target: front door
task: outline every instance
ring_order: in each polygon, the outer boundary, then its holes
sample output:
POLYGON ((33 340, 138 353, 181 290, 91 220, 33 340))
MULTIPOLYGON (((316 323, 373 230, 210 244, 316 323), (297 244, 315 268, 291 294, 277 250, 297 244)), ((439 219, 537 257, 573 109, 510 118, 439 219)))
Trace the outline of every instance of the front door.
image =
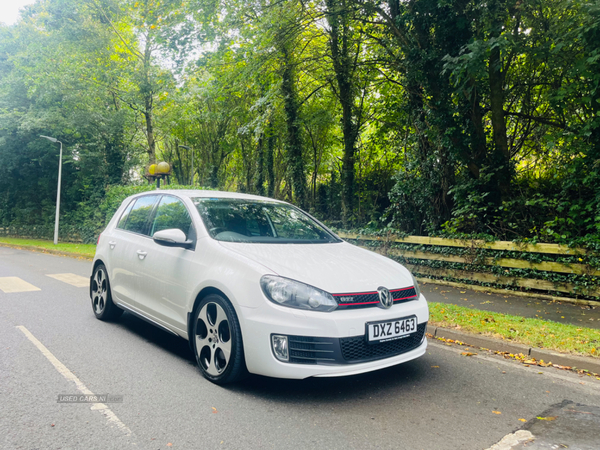
MULTIPOLYGON (((187 311, 187 304, 192 292, 193 287, 189 275, 195 253, 194 249, 186 249, 179 247, 166 247, 150 241, 147 247, 147 254, 144 261, 144 270, 140 272, 140 285, 138 291, 138 304, 141 311, 165 323, 186 331, 187 311)), ((170 195, 164 195, 159 201, 154 218, 149 228, 149 236, 153 236, 157 231, 168 229, 179 229, 185 233, 188 240, 195 240, 195 233, 189 212, 181 199, 170 195)))

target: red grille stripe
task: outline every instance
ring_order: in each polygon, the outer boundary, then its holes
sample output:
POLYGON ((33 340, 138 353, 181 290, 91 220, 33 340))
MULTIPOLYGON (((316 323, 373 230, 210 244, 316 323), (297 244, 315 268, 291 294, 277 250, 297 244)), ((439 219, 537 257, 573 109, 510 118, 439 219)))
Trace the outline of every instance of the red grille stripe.
POLYGON ((375 292, 362 292, 360 293, 353 293, 335 294, 331 294, 335 297, 336 296, 350 296, 369 295, 375 295, 379 293, 375 292))
MULTIPOLYGON (((349 296, 370 295, 375 295, 379 293, 375 290, 374 292, 370 292, 350 293, 337 294, 333 294, 331 295, 335 297, 338 296, 349 296)), ((389 290, 391 292, 395 292, 407 290, 412 289, 414 289, 414 286, 409 286, 411 287, 397 289, 389 290)))
MULTIPOLYGON (((352 303, 341 303, 340 306, 345 306, 350 305, 352 306, 357 305, 376 304, 380 302, 378 301, 374 301, 376 302, 372 302, 352 303)), ((416 297, 416 295, 411 296, 397 299, 395 299, 392 301, 396 302, 407 299, 416 297)))
POLYGON ((407 290, 412 289, 414 289, 414 286, 410 286, 410 287, 398 289, 390 290, 390 292, 395 292, 407 290))

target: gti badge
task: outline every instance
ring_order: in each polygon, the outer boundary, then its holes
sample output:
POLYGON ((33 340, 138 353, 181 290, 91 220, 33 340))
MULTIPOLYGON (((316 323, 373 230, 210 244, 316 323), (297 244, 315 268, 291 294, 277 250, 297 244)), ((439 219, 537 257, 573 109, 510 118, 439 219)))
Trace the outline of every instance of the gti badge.
POLYGON ((393 300, 392 296, 390 292, 387 288, 383 287, 378 287, 377 290, 379 298, 380 306, 381 307, 385 309, 389 309, 392 305, 393 304, 393 300))

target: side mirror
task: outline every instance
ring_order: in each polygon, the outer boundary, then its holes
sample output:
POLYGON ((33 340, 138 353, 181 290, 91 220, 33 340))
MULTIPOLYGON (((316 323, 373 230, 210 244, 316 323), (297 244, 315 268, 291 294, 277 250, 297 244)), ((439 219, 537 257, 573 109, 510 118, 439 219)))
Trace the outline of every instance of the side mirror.
POLYGON ((154 242, 160 245, 170 247, 192 248, 193 244, 193 241, 187 240, 184 232, 179 229, 166 229, 154 233, 153 238, 154 242))

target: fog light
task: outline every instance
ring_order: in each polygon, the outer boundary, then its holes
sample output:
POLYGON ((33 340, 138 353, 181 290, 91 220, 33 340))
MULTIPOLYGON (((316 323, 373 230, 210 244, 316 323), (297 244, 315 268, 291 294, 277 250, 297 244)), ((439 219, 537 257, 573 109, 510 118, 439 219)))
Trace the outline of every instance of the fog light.
POLYGON ((281 361, 285 361, 285 362, 289 361, 288 340, 287 336, 279 335, 272 335, 272 344, 273 352, 277 358, 281 361))

